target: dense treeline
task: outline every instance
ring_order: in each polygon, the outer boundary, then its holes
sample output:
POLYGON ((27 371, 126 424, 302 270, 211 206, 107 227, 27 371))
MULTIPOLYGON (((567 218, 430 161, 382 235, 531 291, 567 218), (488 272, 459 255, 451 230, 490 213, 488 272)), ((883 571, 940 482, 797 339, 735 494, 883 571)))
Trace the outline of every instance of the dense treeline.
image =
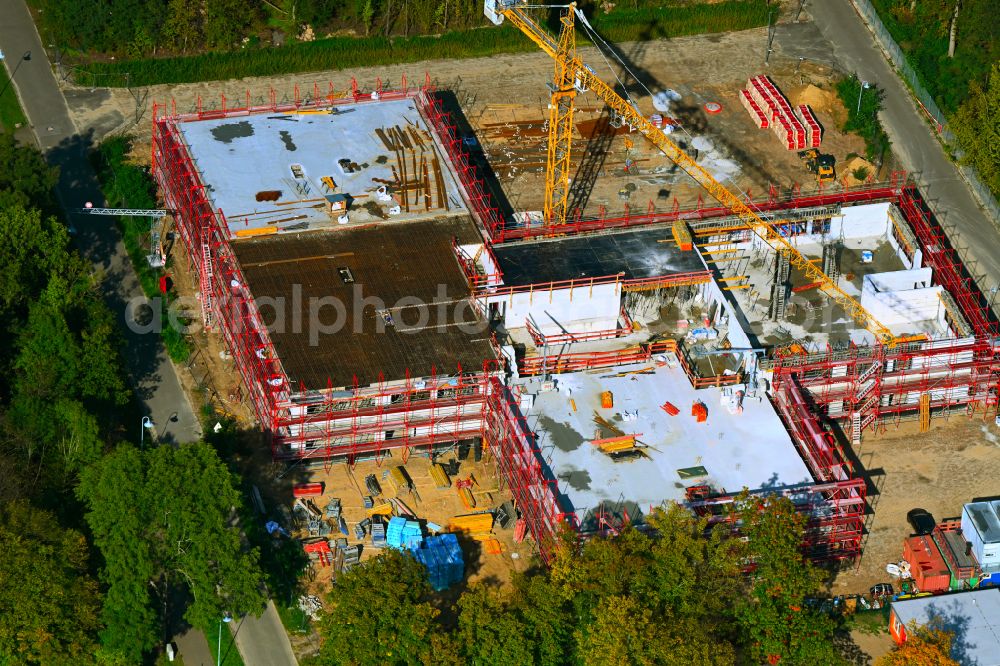
POLYGON ((1000 197, 1000 152, 996 148, 1000 139, 1000 42, 1000 22, 996 18, 997 3, 993 0, 873 0, 887 27, 906 54, 924 85, 950 120, 949 125, 965 155, 963 161, 976 169, 982 180, 996 195, 1000 197))
MULTIPOLYGON (((536 50, 536 46, 511 26, 456 29, 449 18, 447 32, 440 23, 430 28, 440 34, 421 33, 414 29, 406 29, 408 37, 389 30, 353 31, 354 35, 343 35, 287 44, 279 48, 248 47, 235 50, 210 50, 191 55, 164 57, 162 49, 153 57, 81 62, 74 70, 74 77, 80 84, 106 86, 137 86, 212 80, 407 63, 433 59, 457 59, 536 50)), ((710 3, 681 4, 664 6, 650 0, 616 6, 609 13, 599 9, 590 20, 605 40, 621 42, 712 32, 740 30, 766 25, 771 7, 763 0, 726 0, 710 3)), ((577 32, 580 43, 586 42, 586 32, 577 32)), ((474 24, 480 21, 481 10, 477 9, 474 24)))
POLYGON ((885 25, 917 71, 924 85, 946 114, 952 115, 968 97, 971 83, 976 82, 982 87, 986 86, 991 66, 1000 59, 1000 23, 996 16, 996 0, 872 0, 885 25))
POLYGON ((208 443, 136 449, 122 433, 134 433, 140 417, 124 377, 116 320, 102 298, 98 276, 73 247, 66 225, 56 217, 53 190, 57 176, 34 147, 18 146, 8 134, 0 134, 0 328, 5 342, 0 355, 0 664, 138 664, 165 641, 166 618, 180 598, 184 617, 195 627, 214 626, 224 609, 236 614, 259 612, 264 600, 257 549, 247 547, 233 522, 244 504, 238 481, 208 443))
POLYGON ((340 577, 334 584, 321 625, 324 641, 318 664, 650 664, 691 664, 719 666, 741 663, 822 664, 829 666, 845 663, 835 644, 838 622, 813 608, 806 600, 821 591, 822 572, 800 555, 804 523, 788 500, 747 499, 741 512, 748 543, 720 528, 709 532, 707 524, 676 505, 649 518, 656 536, 631 529, 612 539, 594 539, 578 550, 570 539, 561 544, 551 570, 536 569, 517 577, 509 590, 477 584, 461 594, 454 608, 435 605, 420 564, 408 556, 390 551, 340 577), (746 575, 746 562, 754 562, 753 575, 746 575))
MULTIPOLYGON (((481 2, 462 0, 31 0, 49 40, 78 51, 132 57, 184 54, 249 47, 273 38, 272 31, 279 31, 285 40, 321 38, 332 35, 381 37, 429 35, 468 30, 487 25, 481 2)), ((619 3, 580 2, 580 7, 619 33, 614 39, 629 35, 648 38, 668 34, 674 12, 688 13, 699 7, 708 7, 709 23, 698 23, 702 17, 695 11, 693 32, 711 29, 717 19, 733 21, 731 29, 743 28, 748 12, 755 17, 752 25, 761 25, 759 14, 767 15, 768 0, 724 0, 721 10, 707 0, 625 0, 619 3)))

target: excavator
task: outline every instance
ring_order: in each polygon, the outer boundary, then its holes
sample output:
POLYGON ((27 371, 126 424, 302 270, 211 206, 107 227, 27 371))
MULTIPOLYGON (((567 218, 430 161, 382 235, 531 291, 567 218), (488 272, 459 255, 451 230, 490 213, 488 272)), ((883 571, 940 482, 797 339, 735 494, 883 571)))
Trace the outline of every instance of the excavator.
POLYGON ((838 304, 860 325, 868 329, 880 343, 893 347, 896 339, 889 329, 877 321, 865 308, 797 250, 775 227, 775 222, 766 222, 742 198, 725 187, 641 113, 633 101, 625 99, 599 77, 593 68, 583 62, 576 54, 575 26, 578 19, 599 48, 608 46, 591 27, 584 14, 572 3, 568 5, 535 5, 519 0, 484 0, 484 13, 492 23, 499 26, 506 21, 515 26, 554 60, 554 76, 550 85, 546 176, 543 218, 547 226, 565 225, 569 212, 571 142, 573 137, 574 100, 578 94, 590 91, 605 102, 617 122, 627 123, 688 174, 713 197, 726 207, 775 251, 786 256, 790 264, 804 274, 807 279, 838 304), (536 22, 529 12, 534 9, 566 9, 560 18, 559 34, 554 36, 536 22))

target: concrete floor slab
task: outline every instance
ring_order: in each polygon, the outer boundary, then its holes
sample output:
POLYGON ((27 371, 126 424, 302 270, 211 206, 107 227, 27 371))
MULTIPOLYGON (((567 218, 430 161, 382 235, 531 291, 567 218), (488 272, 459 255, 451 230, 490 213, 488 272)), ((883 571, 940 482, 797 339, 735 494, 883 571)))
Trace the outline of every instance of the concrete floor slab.
MULTIPOLYGON (((224 211, 231 231, 290 226, 295 229, 335 226, 337 215, 329 213, 323 195, 338 193, 354 197, 352 218, 362 221, 378 220, 363 210, 383 181, 421 181, 426 167, 432 201, 430 210, 411 193, 412 212, 403 211, 397 220, 422 213, 465 212, 456 183, 443 156, 434 148, 427 125, 412 99, 404 99, 333 106, 328 113, 263 113, 247 116, 183 122, 178 125, 215 208, 224 211), (389 150, 377 132, 399 127, 414 148, 397 151, 389 150), (437 156, 445 191, 438 193, 432 157, 437 156), (279 191, 276 201, 257 201, 258 192, 279 191), (328 176, 337 186, 333 191, 323 184, 328 176), (423 143, 422 149, 410 131, 411 127, 423 143), (353 166, 343 167, 338 163, 346 158, 353 166)), ((387 210, 393 203, 381 202, 387 210)), ((397 193, 395 203, 402 203, 397 193)))
POLYGON ((541 392, 538 379, 520 382, 527 392, 535 394, 533 405, 526 412, 530 426, 539 436, 539 446, 566 502, 579 516, 584 527, 594 527, 593 511, 599 507, 622 516, 626 510, 633 521, 664 501, 684 500, 686 487, 706 484, 720 491, 737 492, 745 487, 752 489, 783 488, 814 481, 770 402, 760 394, 745 397, 741 414, 732 407, 732 390, 713 388, 695 390, 673 355, 666 356, 667 364, 652 369, 651 374, 617 375, 624 371, 645 369, 653 363, 619 367, 605 375, 584 372, 558 375, 555 391, 541 392), (596 412, 645 445, 644 456, 617 462, 589 442, 593 439, 612 436, 594 425, 596 412), (703 401, 708 409, 708 422, 697 423, 691 413, 692 402, 703 401), (612 391, 614 408, 601 409, 600 392, 612 391), (678 470, 702 466, 706 473, 682 477, 678 470), (671 417, 660 407, 668 400, 681 411, 671 417), (635 412, 635 420, 624 421, 625 412, 635 412))

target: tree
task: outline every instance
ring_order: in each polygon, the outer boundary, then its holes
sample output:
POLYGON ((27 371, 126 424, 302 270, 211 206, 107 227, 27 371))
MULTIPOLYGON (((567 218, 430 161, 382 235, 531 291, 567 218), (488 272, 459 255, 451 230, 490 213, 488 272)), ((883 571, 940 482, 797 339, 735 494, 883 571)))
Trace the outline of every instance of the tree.
POLYGON ((26 459, 42 468, 55 468, 62 472, 62 480, 68 480, 82 466, 96 460, 103 450, 100 426, 95 413, 108 414, 128 401, 129 395, 124 383, 117 350, 117 334, 106 306, 81 277, 71 284, 61 276, 53 275, 41 296, 30 308, 27 322, 17 336, 17 352, 12 401, 4 420, 7 431, 26 459))
POLYGON ((202 4, 201 0, 169 0, 166 21, 163 29, 164 35, 172 47, 184 53, 188 52, 189 48, 198 48, 202 46, 204 41, 201 10, 202 4))
POLYGON ((943 629, 940 622, 935 622, 927 626, 918 627, 914 624, 907 628, 908 638, 904 644, 896 647, 893 651, 883 656, 878 662, 878 666, 958 666, 959 662, 950 657, 950 653, 955 633, 943 629))
POLYGON ((460 609, 459 626, 456 638, 461 646, 461 651, 467 663, 479 666, 518 666, 535 662, 535 647, 532 640, 530 627, 514 612, 501 594, 479 584, 464 592, 458 604, 460 609))
POLYGON ((427 600, 431 591, 424 566, 407 554, 394 549, 389 549, 336 578, 332 586, 320 628, 324 640, 320 657, 321 664, 356 664, 361 666, 388 664, 415 664, 430 659, 432 639, 437 627, 435 622, 438 612, 427 600))
POLYGON ((173 589, 180 588, 192 596, 183 617, 195 627, 213 627, 224 612, 260 614, 264 604, 257 550, 242 547, 240 532, 232 524, 241 500, 234 478, 210 446, 200 442, 176 447, 164 446, 142 452, 126 444, 83 471, 77 493, 88 509, 85 518, 105 562, 100 576, 108 586, 102 617, 106 627, 101 639, 107 648, 134 660, 157 643, 173 589), (151 591, 156 595, 155 610, 151 591))
MULTIPOLYGON (((70 250, 70 239, 65 226, 50 217, 45 217, 36 209, 26 208, 19 203, 6 206, 0 205, 0 311, 7 317, 22 318, 29 302, 37 298, 45 287, 51 275, 80 275, 83 266, 70 250)), ((4 177, 0 166, 0 180, 4 177)))
POLYGON ((99 627, 100 598, 96 582, 87 573, 88 551, 86 542, 80 533, 62 528, 51 513, 33 507, 23 500, 0 505, 0 664, 92 664, 96 645, 94 638, 99 627))
POLYGON ((205 0, 204 7, 204 33, 207 46, 223 50, 234 48, 241 39, 246 35, 257 16, 260 7, 256 1, 249 2, 245 0, 205 0))
POLYGON ((743 638, 742 642, 755 664, 778 659, 778 663, 833 665, 844 662, 833 646, 832 639, 836 625, 829 616, 809 609, 805 602, 808 597, 819 593, 822 585, 822 572, 802 554, 806 517, 798 513, 790 500, 782 497, 752 497, 745 494, 737 502, 738 517, 742 525, 742 533, 747 537, 746 558, 752 565, 747 594, 736 605, 736 619, 743 638))
POLYGON ((11 133, 0 134, 0 211, 17 204, 24 208, 36 207, 48 211, 54 210, 52 192, 58 180, 58 170, 48 166, 40 152, 33 147, 21 146, 16 143, 11 133))
POLYGON ((975 80, 970 85, 970 94, 968 100, 963 103, 950 126, 957 138, 960 146, 965 152, 963 162, 975 168, 984 182, 996 193, 1000 193, 1000 63, 994 63, 989 75, 988 83, 985 89, 975 80))

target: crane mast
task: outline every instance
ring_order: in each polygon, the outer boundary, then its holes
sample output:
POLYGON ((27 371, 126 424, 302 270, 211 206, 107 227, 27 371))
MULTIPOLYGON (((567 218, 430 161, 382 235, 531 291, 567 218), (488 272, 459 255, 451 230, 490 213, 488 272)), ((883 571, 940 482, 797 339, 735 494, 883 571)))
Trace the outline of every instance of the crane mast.
POLYGON ((819 289, 841 306, 852 319, 870 331, 880 343, 893 347, 895 338, 889 329, 876 320, 859 302, 844 291, 820 269, 803 255, 773 227, 774 223, 765 221, 743 200, 724 186, 627 101, 619 95, 576 56, 574 28, 575 3, 570 4, 566 13, 561 19, 558 40, 538 25, 524 10, 539 6, 514 0, 485 0, 485 14, 497 26, 507 20, 519 29, 556 62, 549 113, 549 131, 544 212, 546 225, 564 224, 566 220, 569 183, 570 142, 572 135, 573 100, 577 91, 589 90, 599 97, 620 117, 648 140, 690 176, 713 197, 739 217, 746 226, 810 280, 820 285, 819 289))

